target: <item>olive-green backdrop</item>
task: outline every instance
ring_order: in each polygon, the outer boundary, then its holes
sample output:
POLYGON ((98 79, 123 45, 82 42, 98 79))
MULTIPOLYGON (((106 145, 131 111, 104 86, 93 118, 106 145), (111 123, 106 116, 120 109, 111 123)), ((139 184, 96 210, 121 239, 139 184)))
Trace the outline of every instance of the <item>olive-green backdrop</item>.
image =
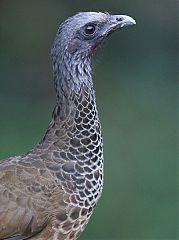
POLYGON ((136 19, 137 25, 120 30, 110 37, 94 58, 94 78, 97 101, 102 126, 104 141, 105 173, 104 192, 85 232, 81 237, 80 240, 99 239, 139 239, 144 240, 177 239, 177 189, 177 51, 177 0, 98 0, 94 1, 66 0, 0 0, 0 159, 26 152, 31 148, 41 139, 50 120, 52 111, 55 101, 50 56, 50 48, 59 23, 68 17, 79 11, 107 11, 114 14, 128 14, 136 19))

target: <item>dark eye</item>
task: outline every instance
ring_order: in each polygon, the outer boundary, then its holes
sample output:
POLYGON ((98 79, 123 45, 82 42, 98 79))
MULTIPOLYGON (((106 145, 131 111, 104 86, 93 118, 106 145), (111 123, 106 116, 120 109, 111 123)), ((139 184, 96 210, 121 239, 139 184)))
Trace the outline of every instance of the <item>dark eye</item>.
POLYGON ((85 30, 84 30, 86 35, 93 35, 94 34, 96 30, 96 26, 92 24, 87 25, 85 26, 85 30))

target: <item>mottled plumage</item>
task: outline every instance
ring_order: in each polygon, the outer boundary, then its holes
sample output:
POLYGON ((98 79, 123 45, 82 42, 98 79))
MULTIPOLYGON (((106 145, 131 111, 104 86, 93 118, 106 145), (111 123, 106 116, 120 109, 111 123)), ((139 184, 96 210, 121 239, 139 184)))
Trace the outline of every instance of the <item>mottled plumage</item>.
POLYGON ((19 240, 25 239, 52 240, 76 239, 84 229, 101 194, 103 186, 103 148, 100 124, 97 111, 91 73, 91 57, 97 48, 106 38, 113 31, 125 25, 136 24, 132 18, 122 15, 111 15, 107 13, 84 12, 76 15, 68 19, 60 26, 51 51, 57 102, 53 114, 52 120, 44 137, 39 144, 26 154, 7 159, 0 164, 0 239, 19 240))

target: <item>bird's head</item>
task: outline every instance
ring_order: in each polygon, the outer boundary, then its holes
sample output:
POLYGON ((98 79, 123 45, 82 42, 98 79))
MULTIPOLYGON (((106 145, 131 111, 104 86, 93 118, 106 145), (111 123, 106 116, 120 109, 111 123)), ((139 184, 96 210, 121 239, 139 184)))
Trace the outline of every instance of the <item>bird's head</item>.
POLYGON ((71 54, 78 54, 88 56, 96 51, 97 49, 110 34, 118 29, 128 25, 132 25, 136 23, 134 19, 128 16, 124 15, 110 15, 109 13, 95 12, 81 12, 67 19, 59 28, 55 42, 56 50, 58 50, 58 46, 62 50, 68 51, 71 54))
POLYGON ((60 26, 57 33, 51 52, 52 56, 53 70, 56 90, 58 92, 60 88, 66 89, 62 91, 67 92, 73 88, 77 92, 80 88, 81 84, 84 83, 90 88, 92 86, 91 69, 91 56, 110 34, 120 28, 126 26, 135 24, 135 20, 129 16, 123 15, 110 15, 109 13, 95 12, 81 12, 69 18, 64 22, 60 26))

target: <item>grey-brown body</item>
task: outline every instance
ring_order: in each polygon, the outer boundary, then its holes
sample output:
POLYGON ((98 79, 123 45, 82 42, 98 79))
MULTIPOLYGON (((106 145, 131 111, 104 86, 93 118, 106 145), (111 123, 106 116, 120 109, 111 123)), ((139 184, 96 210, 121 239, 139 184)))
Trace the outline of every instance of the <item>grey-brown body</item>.
MULTIPOLYGON (((85 54, 76 50, 79 45, 77 42, 70 41, 70 46, 62 48, 64 39, 60 40, 64 26, 62 25, 58 33, 52 49, 52 57, 54 77, 57 96, 57 104, 54 110, 52 119, 44 138, 34 149, 23 155, 10 158, 0 164, 0 239, 19 240, 25 239, 52 240, 76 239, 84 229, 101 194, 103 186, 103 149, 101 131, 96 104, 91 75, 90 54, 91 48, 85 50, 85 54)), ((105 21, 109 20, 110 15, 102 13, 80 13, 80 20, 81 26, 88 23, 90 18, 92 20, 105 21), (84 14, 84 23, 81 23, 83 15, 84 14)), ((70 18, 66 24, 68 25, 74 19, 70 18)), ((91 47, 95 47, 94 43, 91 47)))

